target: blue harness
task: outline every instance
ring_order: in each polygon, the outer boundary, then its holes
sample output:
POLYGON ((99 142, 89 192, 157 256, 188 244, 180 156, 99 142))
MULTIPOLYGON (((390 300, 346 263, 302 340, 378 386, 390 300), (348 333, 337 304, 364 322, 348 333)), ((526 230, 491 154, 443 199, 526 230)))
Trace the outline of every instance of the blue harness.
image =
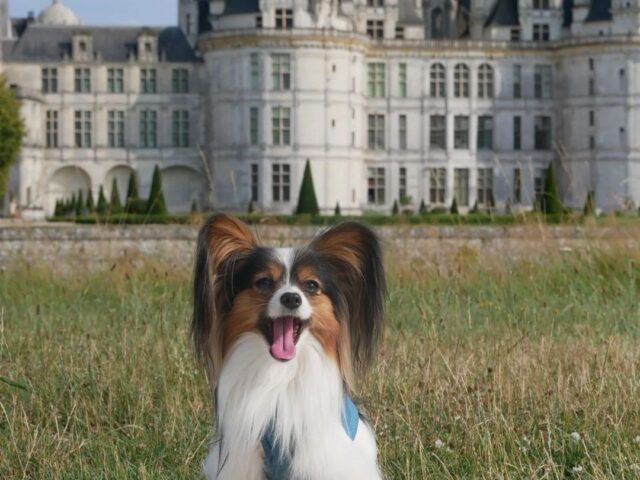
MULTIPOLYGON (((283 452, 279 443, 275 441, 275 434, 273 425, 270 425, 262 438, 261 442, 264 452, 264 470, 267 480, 284 480, 289 479, 290 461, 293 456, 293 451, 283 452)), ((345 395, 341 421, 345 431, 350 438, 354 440, 357 433, 359 421, 359 412, 355 404, 349 396, 345 395)))

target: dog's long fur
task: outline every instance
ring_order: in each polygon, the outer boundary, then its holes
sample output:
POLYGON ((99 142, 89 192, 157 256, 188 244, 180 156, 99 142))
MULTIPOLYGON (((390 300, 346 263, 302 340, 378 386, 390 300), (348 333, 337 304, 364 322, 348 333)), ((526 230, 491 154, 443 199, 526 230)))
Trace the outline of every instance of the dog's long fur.
POLYGON ((355 440, 351 440, 343 428, 341 418, 344 396, 349 393, 354 375, 362 373, 374 358, 376 347, 382 332, 383 304, 386 288, 379 241, 371 230, 355 222, 343 223, 320 234, 306 247, 298 249, 272 249, 260 246, 249 228, 234 218, 218 214, 205 223, 199 235, 194 280, 194 309, 192 332, 197 352, 205 366, 215 398, 216 427, 212 449, 205 463, 205 473, 208 479, 264 479, 263 454, 260 441, 270 424, 283 451, 293 451, 290 468, 294 480, 376 479, 382 477, 377 465, 375 440, 370 426, 361 419, 355 440), (270 351, 269 341, 273 342, 272 319, 296 315, 295 357, 282 362, 270 351), (281 295, 288 292, 301 295, 301 304, 293 310, 282 307, 281 295))

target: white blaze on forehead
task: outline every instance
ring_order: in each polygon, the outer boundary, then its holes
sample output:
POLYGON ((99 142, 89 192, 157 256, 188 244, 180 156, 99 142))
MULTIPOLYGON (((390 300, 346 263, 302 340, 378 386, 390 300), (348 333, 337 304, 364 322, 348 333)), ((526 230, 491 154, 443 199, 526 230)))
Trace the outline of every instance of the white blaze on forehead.
POLYGON ((312 312, 311 306, 305 295, 298 286, 294 285, 291 276, 291 270, 295 255, 295 250, 291 248, 278 248, 274 250, 276 256, 284 267, 284 272, 280 288, 274 293, 269 302, 267 313, 270 318, 276 318, 291 315, 296 316, 303 320, 309 319, 312 312), (296 293, 301 296, 302 301, 301 305, 295 310, 291 310, 285 307, 280 301, 281 296, 286 293, 296 293))

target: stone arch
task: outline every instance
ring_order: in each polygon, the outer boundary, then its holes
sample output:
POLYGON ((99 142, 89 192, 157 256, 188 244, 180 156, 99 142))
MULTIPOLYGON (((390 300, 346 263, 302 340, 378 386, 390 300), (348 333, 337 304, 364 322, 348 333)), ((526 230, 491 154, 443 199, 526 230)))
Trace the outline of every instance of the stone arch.
POLYGON ((74 166, 66 166, 56 170, 51 176, 48 183, 48 191, 47 214, 53 214, 57 200, 65 200, 82 190, 84 199, 91 188, 91 181, 90 177, 86 171, 80 167, 74 166))
POLYGON ((121 203, 123 206, 125 202, 130 174, 135 173, 134 169, 126 165, 118 165, 109 170, 105 176, 105 179, 103 185, 105 195, 108 201, 110 200, 113 181, 115 178, 117 185, 121 203))
POLYGON ((205 186, 204 177, 202 174, 191 168, 183 166, 176 166, 166 168, 161 171, 162 177, 163 192, 169 213, 189 213, 192 203, 195 199, 198 208, 202 208, 202 198, 205 186))

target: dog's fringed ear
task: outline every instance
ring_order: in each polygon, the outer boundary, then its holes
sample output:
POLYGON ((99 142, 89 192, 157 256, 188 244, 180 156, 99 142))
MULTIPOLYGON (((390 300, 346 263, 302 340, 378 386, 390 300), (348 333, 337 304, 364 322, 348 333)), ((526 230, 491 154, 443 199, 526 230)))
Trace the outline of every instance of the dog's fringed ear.
POLYGON ((215 215, 206 221, 199 233, 196 251, 193 292, 193 314, 191 326, 191 333, 197 354, 205 367, 210 380, 215 384, 222 361, 222 318, 220 314, 228 299, 225 289, 225 276, 233 275, 236 265, 252 251, 257 245, 256 239, 246 225, 234 218, 224 215, 215 215))
POLYGON ((332 276, 338 280, 345 305, 337 307, 346 309, 349 334, 352 366, 359 371, 363 371, 370 363, 383 332, 384 303, 387 291, 380 241, 375 233, 367 227, 357 222, 346 222, 326 230, 312 242, 312 247, 332 269, 332 276))

